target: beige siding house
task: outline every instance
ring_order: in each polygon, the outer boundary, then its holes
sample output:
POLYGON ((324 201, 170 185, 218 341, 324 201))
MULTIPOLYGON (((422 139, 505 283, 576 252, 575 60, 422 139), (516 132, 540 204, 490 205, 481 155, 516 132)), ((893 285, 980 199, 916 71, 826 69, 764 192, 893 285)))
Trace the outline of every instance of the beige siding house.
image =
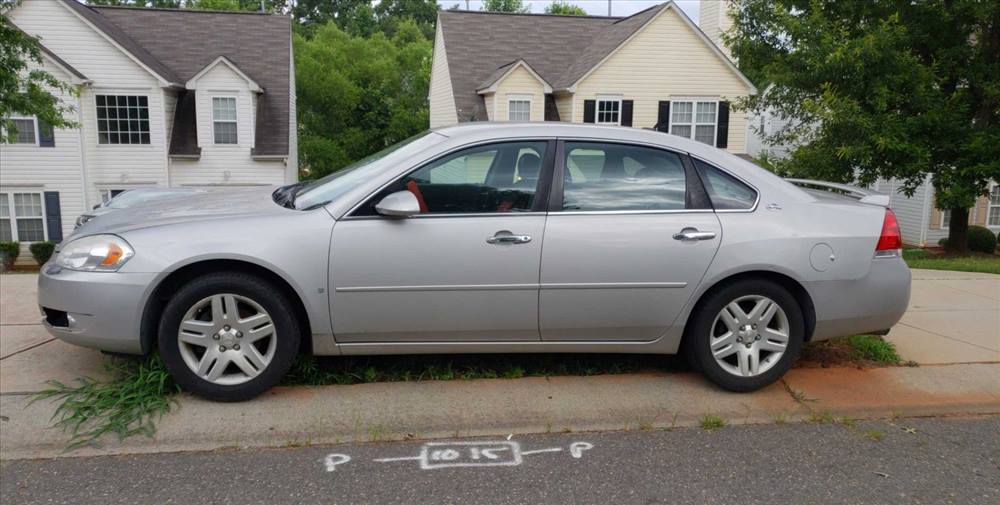
POLYGON ((733 63, 673 2, 667 2, 626 17, 528 15, 443 10, 439 15, 429 96, 431 128, 467 121, 562 121, 629 126, 657 130, 691 138, 737 153, 747 152, 746 119, 742 112, 729 109, 730 102, 757 91, 733 63))

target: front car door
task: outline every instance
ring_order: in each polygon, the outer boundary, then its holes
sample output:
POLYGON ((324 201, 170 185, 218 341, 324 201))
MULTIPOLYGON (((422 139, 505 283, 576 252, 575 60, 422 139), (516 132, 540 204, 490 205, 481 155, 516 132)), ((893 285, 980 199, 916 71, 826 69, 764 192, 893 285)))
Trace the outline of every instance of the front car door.
POLYGON ((549 218, 546 225, 541 265, 539 311, 541 340, 564 341, 652 341, 664 333, 692 296, 720 244, 722 229, 687 155, 645 146, 605 142, 568 140, 560 143, 556 158, 549 218))
POLYGON ((538 280, 547 191, 556 142, 532 140, 491 143, 460 149, 422 166, 383 189, 334 226, 330 262, 331 307, 334 332, 337 343, 504 341, 538 341, 538 280), (420 204, 421 214, 407 218, 380 217, 373 208, 385 195, 402 190, 412 191, 420 204))

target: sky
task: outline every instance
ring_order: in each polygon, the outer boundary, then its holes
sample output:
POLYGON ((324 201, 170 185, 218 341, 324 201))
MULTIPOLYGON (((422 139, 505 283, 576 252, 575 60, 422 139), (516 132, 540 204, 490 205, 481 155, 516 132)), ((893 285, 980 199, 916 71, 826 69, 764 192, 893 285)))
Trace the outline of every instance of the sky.
MULTIPOLYGON (((662 3, 666 0, 611 0, 612 16, 627 16, 656 4, 662 3)), ((567 2, 580 6, 592 15, 608 15, 608 0, 568 0, 567 2)), ((699 17, 699 0, 675 0, 676 4, 697 24, 699 17)), ((524 5, 530 5, 532 13, 542 13, 547 5, 553 0, 524 0, 524 5)), ((457 3, 465 10, 467 0, 437 0, 443 9, 449 8, 457 3)), ((482 0, 468 0, 469 10, 481 10, 482 0)))

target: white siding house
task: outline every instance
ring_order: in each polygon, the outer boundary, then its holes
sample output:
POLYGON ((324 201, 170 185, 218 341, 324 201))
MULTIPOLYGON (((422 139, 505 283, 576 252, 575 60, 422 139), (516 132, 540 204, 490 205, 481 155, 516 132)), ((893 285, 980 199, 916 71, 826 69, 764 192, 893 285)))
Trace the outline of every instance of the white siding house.
POLYGON ((4 14, 16 27, 38 38, 43 48, 43 68, 76 88, 78 95, 60 96, 73 110, 69 118, 80 128, 55 130, 49 137, 34 118, 22 118, 15 126, 29 125, 36 130, 32 136, 18 132, 18 143, 0 144, 0 240, 17 240, 23 243, 45 240, 58 241, 73 229, 76 216, 123 190, 154 186, 278 185, 297 181, 291 36, 289 17, 274 15, 87 6, 73 0, 27 0, 4 14), (44 223, 39 233, 36 222, 39 218, 44 223))

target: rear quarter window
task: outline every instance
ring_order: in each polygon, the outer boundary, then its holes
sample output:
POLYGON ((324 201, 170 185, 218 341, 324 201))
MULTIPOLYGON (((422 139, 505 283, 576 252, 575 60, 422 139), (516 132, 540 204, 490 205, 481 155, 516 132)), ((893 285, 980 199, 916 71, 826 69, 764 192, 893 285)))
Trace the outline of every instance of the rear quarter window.
POLYGON ((714 166, 694 158, 695 166, 715 209, 720 210, 748 210, 753 208, 757 198, 757 192, 749 186, 729 174, 714 166))

